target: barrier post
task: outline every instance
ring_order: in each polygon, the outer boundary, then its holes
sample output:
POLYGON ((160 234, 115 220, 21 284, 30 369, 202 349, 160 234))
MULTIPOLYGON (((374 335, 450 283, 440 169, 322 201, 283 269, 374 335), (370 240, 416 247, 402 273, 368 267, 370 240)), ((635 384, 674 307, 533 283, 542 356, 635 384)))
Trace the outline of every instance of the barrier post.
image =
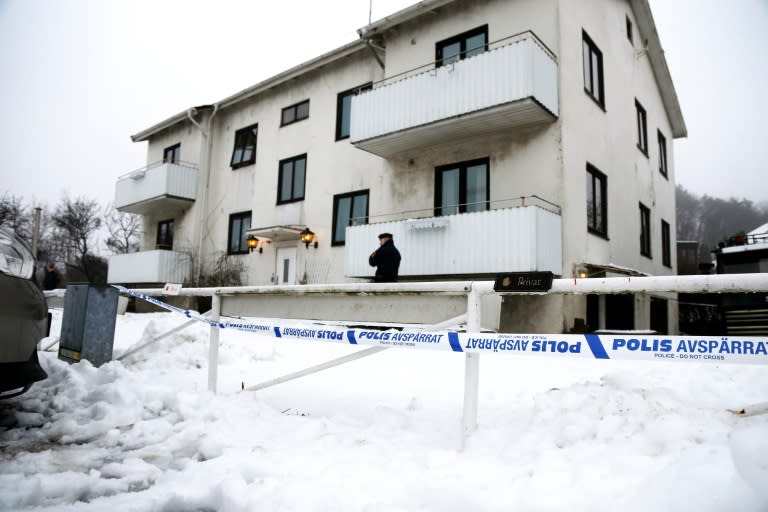
MULTIPOLYGON (((465 440, 468 435, 477 429, 478 394, 479 380, 479 353, 465 353, 465 375, 464 406, 462 423, 461 442, 461 448, 463 449, 465 440)), ((467 318, 466 329, 467 333, 479 333, 481 328, 481 296, 473 285, 467 296, 467 318)))
MULTIPOLYGON (((209 336, 209 357, 208 380, 208 390, 215 394, 217 390, 218 351, 219 347, 219 334, 220 330, 218 326, 211 325, 209 336)), ((212 306, 210 318, 218 323, 220 319, 221 303, 220 295, 214 292, 212 295, 212 306)))

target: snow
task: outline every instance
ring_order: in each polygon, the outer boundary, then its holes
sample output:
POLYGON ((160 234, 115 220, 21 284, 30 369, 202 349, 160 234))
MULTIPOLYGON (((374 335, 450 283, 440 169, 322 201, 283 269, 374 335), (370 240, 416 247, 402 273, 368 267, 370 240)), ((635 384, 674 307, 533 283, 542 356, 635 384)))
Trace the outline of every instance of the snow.
POLYGON ((768 231, 768 223, 765 223, 748 233, 748 235, 752 235, 754 236, 761 235, 765 235, 768 231))
MULTIPOLYGON (((479 427, 459 450, 465 358, 460 354, 393 348, 367 358, 257 392, 241 389, 360 349, 351 346, 283 340, 237 331, 221 331, 218 395, 207 392, 208 327, 198 323, 124 359, 95 368, 85 361, 72 366, 57 359, 55 352, 40 353, 49 377, 22 396, 0 403, 0 510, 111 511, 473 511, 519 510, 524 511, 768 511, 768 414, 741 417, 729 411, 767 400, 768 374, 764 366, 526 358, 507 354, 482 355, 480 363, 479 427)), ((187 321, 174 313, 118 315, 115 355, 187 321)), ((56 334, 62 312, 54 310, 56 334)))

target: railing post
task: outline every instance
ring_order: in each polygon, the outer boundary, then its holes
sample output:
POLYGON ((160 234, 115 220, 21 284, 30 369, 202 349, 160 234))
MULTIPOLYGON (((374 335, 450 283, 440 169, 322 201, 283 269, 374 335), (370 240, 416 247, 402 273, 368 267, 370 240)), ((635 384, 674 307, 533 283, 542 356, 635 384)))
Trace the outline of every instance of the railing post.
MULTIPOLYGON (((218 326, 211 325, 209 336, 209 357, 208 380, 208 390, 215 394, 217 390, 218 351, 219 347, 219 336, 220 330, 218 326)), ((212 295, 212 300, 211 319, 217 322, 220 320, 221 302, 220 295, 214 292, 212 295)))
MULTIPOLYGON (((478 394, 479 374, 479 353, 465 353, 465 375, 464 406, 462 423, 461 442, 461 448, 463 449, 466 437, 477 429, 478 394)), ((473 286, 467 296, 467 316, 466 333, 475 333, 480 332, 481 324, 481 296, 473 286)))

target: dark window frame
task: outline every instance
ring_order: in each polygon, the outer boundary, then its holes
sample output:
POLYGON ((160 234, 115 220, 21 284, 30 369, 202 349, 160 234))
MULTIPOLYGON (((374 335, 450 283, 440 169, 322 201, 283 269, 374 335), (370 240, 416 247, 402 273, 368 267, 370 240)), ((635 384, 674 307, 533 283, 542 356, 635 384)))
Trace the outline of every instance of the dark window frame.
POLYGON ((642 203, 639 203, 640 219, 640 254, 649 258, 652 258, 651 242, 651 210, 642 203))
POLYGON ((490 191, 491 187, 490 178, 490 157, 482 158, 442 165, 435 168, 434 214, 434 216, 443 216, 442 209, 449 207, 442 204, 442 192, 443 172, 457 168, 459 169, 459 201, 457 214, 467 213, 467 173, 467 168, 481 164, 485 164, 485 180, 486 184, 485 197, 485 210, 490 210, 490 191))
POLYGON ((591 164, 587 163, 586 167, 586 171, 590 180, 588 184, 591 188, 588 192, 586 208, 587 208, 587 222, 588 232, 594 234, 603 238, 608 239, 608 219, 607 180, 607 176, 591 164), (593 198, 593 204, 590 212, 589 197, 595 198, 596 184, 599 185, 601 201, 597 205, 593 198), (602 221, 602 226, 598 226, 597 218, 598 208, 602 221))
POLYGON ((255 163, 256 158, 258 135, 258 122, 235 131, 233 150, 230 163, 231 168, 235 169, 255 163), (253 136, 252 150, 250 156, 247 160, 242 158, 246 149, 249 145, 249 135, 253 136), (235 160, 238 150, 239 148, 241 152, 240 158, 236 162, 235 160))
POLYGON ((584 90, 589 97, 605 111, 606 110, 605 101, 604 72, 603 56, 602 52, 586 32, 582 29, 582 64, 584 79, 584 90), (597 84, 593 83, 594 72, 593 65, 594 61, 593 54, 596 58, 597 70, 597 84), (585 53, 588 49, 589 55, 589 65, 586 64, 585 53), (600 89, 595 92, 595 85, 600 89))
POLYGON ((277 205, 285 204, 305 200, 307 165, 307 153, 296 156, 280 160, 278 171, 278 178, 277 205), (295 163, 301 160, 304 160, 304 175, 301 190, 301 195, 294 197, 293 195, 295 186, 294 181, 296 177, 295 174, 295 163), (291 195, 290 199, 281 199, 283 192, 283 185, 284 164, 291 163, 291 195))
POLYGON ((664 178, 668 179, 668 168, 667 151, 666 138, 659 129, 657 131, 658 144, 659 152, 659 172, 664 178))
POLYGON ((647 112, 639 101, 635 98, 637 133, 637 148, 648 158, 648 148, 647 125, 647 112))
POLYGON ((663 265, 670 268, 672 267, 671 252, 671 231, 670 224, 662 219, 661 222, 661 229, 662 261, 663 265))
POLYGON ((280 127, 287 126, 295 123, 309 118, 309 108, 310 100, 306 99, 295 104, 289 106, 282 109, 281 114, 281 122, 280 127), (300 107, 306 104, 306 113, 300 117, 300 107), (292 113, 292 118, 288 121, 285 120, 286 113, 292 113))
POLYGON ((180 150, 181 142, 176 144, 168 147, 164 149, 163 154, 163 158, 162 163, 176 163, 180 162, 180 150), (170 161, 168 156, 170 152, 171 156, 170 161))
POLYGON ((351 97, 356 96, 364 92, 372 90, 373 86, 372 81, 367 83, 341 92, 337 96, 336 120, 335 139, 337 141, 348 139, 351 133, 347 132, 346 134, 342 133, 344 114, 343 108, 345 98, 350 97, 349 116, 349 122, 347 123, 348 131, 351 120, 351 97))
MULTIPOLYGON (((460 49, 458 56, 458 60, 464 60, 467 56, 467 51, 476 51, 479 47, 467 49, 467 39, 480 35, 484 35, 485 41, 483 48, 483 52, 488 51, 488 25, 486 24, 439 41, 435 43, 435 66, 440 67, 444 65, 443 50, 447 47, 459 43, 460 49)), ((476 55, 474 53, 469 57, 476 55)))
POLYGON ((168 220, 159 221, 157 225, 156 244, 156 249, 165 250, 172 250, 173 245, 174 219, 166 219, 168 220), (163 226, 165 226, 165 236, 163 236, 163 226))
POLYGON ((245 231, 251 228, 252 214, 251 210, 245 212, 240 212, 229 215, 227 245, 227 254, 233 255, 242 254, 248 254, 250 251, 247 246, 245 231), (239 235, 237 248, 233 250, 233 226, 235 221, 239 221, 240 223, 239 235), (243 230, 243 220, 247 218, 248 220, 248 227, 243 230))
POLYGON ((351 198, 348 215, 348 221, 347 226, 352 225, 368 224, 370 201, 370 189, 366 189, 347 193, 334 195, 333 200, 332 238, 331 246, 344 246, 346 241, 345 238, 342 240, 336 238, 339 219, 339 207, 341 199, 351 198), (351 222, 354 209, 355 199, 360 197, 365 197, 366 199, 365 217, 364 222, 360 222, 353 224, 351 222))

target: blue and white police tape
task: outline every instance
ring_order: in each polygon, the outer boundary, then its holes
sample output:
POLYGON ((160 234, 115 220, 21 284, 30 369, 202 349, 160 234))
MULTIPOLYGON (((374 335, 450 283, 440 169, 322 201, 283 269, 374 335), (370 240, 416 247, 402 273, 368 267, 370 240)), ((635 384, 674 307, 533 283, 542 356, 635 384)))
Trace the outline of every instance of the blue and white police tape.
POLYGON ((268 325, 245 322, 237 322, 217 321, 199 314, 199 313, 174 306, 159 300, 153 297, 124 287, 119 285, 111 285, 123 293, 135 297, 167 310, 181 314, 188 318, 202 322, 214 327, 223 328, 229 328, 253 332, 261 332, 268 331, 272 328, 268 325))
POLYGON ((191 311, 176 307, 144 294, 115 285, 123 293, 142 299, 163 308, 218 328, 255 332, 276 337, 370 346, 400 347, 476 353, 504 353, 575 358, 729 363, 768 364, 768 337, 718 337, 653 335, 634 333, 609 335, 470 333, 447 331, 350 329, 315 325, 309 326, 291 322, 263 323, 216 321, 191 311))

